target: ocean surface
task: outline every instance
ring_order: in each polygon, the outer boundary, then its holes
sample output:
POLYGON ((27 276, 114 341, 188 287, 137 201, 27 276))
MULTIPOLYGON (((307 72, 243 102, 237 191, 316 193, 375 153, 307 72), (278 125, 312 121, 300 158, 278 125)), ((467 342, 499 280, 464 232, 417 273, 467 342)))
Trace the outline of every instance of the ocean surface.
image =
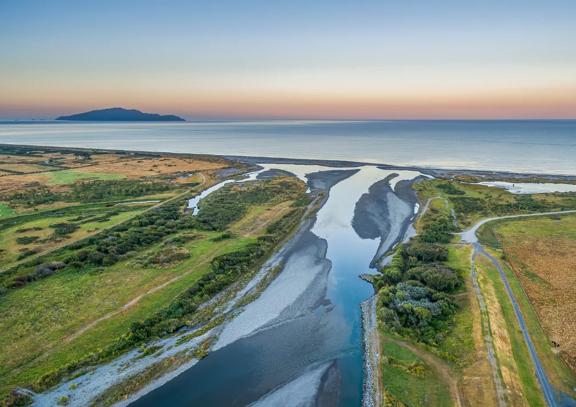
POLYGON ((284 121, 228 122, 154 123, 83 123, 61 122, 0 122, 0 143, 158 151, 234 155, 342 160, 444 168, 460 168, 522 172, 576 175, 576 120, 514 120, 510 121, 284 121))

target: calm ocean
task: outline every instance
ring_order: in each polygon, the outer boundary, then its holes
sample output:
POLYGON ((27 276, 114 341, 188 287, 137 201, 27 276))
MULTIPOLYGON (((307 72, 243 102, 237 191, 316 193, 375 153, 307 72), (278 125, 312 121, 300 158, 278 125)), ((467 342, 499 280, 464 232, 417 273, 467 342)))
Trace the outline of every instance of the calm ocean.
POLYGON ((30 122, 26 123, 0 122, 0 143, 28 144, 58 146, 106 148, 214 154, 365 161, 379 163, 449 168, 461 168, 576 175, 576 120, 541 121, 537 120, 513 121, 285 121, 160 123, 96 123, 30 122))

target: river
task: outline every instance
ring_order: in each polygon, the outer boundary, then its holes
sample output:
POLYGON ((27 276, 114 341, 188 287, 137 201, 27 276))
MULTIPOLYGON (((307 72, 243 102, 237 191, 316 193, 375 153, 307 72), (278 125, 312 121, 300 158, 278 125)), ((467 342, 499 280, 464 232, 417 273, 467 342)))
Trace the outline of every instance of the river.
MULTIPOLYGON (((413 203, 406 202, 407 216, 390 215, 393 222, 400 222, 401 226, 388 228, 396 237, 382 236, 378 239, 362 239, 352 225, 354 216, 359 216, 357 202, 379 181, 391 178, 394 172, 368 166, 353 171, 342 170, 347 177, 332 187, 327 201, 317 214, 317 218, 310 230, 302 234, 286 258, 283 270, 258 299, 246 306, 243 311, 224 327, 210 355, 178 376, 134 402, 133 406, 180 405, 219 406, 239 406, 253 403, 258 406, 360 405, 362 398, 363 372, 362 336, 360 304, 372 295, 372 287, 359 278, 360 274, 372 272, 369 267, 382 239, 393 243, 401 237, 407 226, 407 219, 413 215, 413 203)), ((390 199, 396 192, 388 185, 380 199, 390 199)), ((323 168, 314 168, 314 174, 308 178, 321 179, 323 168)), ((290 170, 280 165, 270 165, 266 167, 290 170)))

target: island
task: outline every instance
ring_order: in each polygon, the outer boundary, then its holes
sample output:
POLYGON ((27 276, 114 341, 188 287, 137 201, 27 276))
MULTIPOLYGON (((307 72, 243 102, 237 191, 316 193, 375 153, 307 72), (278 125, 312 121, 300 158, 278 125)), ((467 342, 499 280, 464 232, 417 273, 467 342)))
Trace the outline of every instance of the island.
POLYGON ((162 115, 154 113, 145 113, 135 109, 127 109, 119 107, 110 108, 90 111, 66 116, 57 117, 56 120, 63 121, 121 121, 172 122, 182 122, 186 120, 176 115, 162 115))

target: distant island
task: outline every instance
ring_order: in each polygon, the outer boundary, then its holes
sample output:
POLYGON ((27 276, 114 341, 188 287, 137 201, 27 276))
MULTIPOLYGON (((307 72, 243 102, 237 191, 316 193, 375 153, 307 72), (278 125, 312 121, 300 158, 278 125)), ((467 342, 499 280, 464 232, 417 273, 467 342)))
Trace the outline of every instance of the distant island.
POLYGON ((65 116, 56 117, 56 120, 69 121, 148 121, 163 122, 167 121, 172 122, 178 121, 179 122, 186 120, 182 118, 174 115, 162 115, 154 113, 145 113, 135 109, 126 109, 118 107, 105 109, 96 110, 65 116))

